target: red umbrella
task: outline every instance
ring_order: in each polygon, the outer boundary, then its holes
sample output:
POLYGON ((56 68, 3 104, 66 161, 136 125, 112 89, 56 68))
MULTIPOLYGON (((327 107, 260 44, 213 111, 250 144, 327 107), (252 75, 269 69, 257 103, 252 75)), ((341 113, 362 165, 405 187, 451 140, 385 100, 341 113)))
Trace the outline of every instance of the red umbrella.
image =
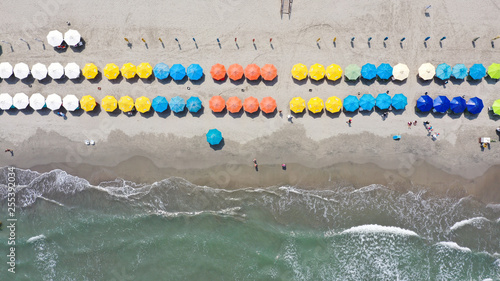
POLYGON ((226 70, 224 66, 225 65, 218 64, 216 64, 212 66, 210 73, 213 79, 218 80, 224 80, 224 79, 226 75, 226 70))
POLYGON ((249 64, 245 69, 244 74, 245 72, 245 77, 250 80, 256 80, 260 77, 261 73, 260 71, 260 67, 255 64, 249 64))
POLYGON ((235 81, 240 79, 243 77, 244 71, 242 66, 238 64, 233 64, 228 68, 227 73, 229 78, 235 81))
POLYGON ((226 103, 226 106, 229 112, 234 113, 236 113, 240 111, 242 107, 242 102, 239 98, 234 96, 229 98, 226 103))
POLYGON ((209 104, 210 110, 211 108, 213 112, 222 112, 225 107, 225 100, 220 96, 214 96, 210 99, 209 104))
POLYGON ((265 64, 261 69, 261 75, 264 80, 269 81, 273 80, 277 75, 277 71, 276 67, 272 64, 265 64))
POLYGON ((253 97, 248 97, 250 98, 246 98, 243 105, 245 111, 249 113, 253 113, 257 111, 259 108, 259 100, 253 97))
POLYGON ((271 113, 275 111, 277 106, 275 99, 274 99, 271 97, 266 97, 264 98, 263 98, 260 104, 261 110, 265 113, 271 113))

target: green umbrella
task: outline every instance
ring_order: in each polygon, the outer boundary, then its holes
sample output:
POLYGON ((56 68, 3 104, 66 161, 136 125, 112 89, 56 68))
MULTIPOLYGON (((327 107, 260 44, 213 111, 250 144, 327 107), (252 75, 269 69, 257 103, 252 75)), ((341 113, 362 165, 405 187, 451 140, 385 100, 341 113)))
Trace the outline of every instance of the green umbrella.
POLYGON ((500 64, 494 63, 492 63, 488 68, 488 75, 493 79, 500 79, 500 64))
POLYGON ((498 100, 497 100, 493 103, 492 108, 493 112, 498 115, 500 115, 500 99, 498 100))
POLYGON ((349 64, 345 69, 345 76, 350 80, 354 80, 358 79, 361 75, 361 69, 358 65, 354 64, 349 64))

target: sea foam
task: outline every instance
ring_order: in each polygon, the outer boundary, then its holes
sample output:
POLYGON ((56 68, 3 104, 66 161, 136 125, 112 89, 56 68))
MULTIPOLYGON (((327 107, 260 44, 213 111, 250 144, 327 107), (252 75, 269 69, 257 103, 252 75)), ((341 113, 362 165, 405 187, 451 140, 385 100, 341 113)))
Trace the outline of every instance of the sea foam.
POLYGON ((449 248, 459 250, 465 252, 471 252, 471 250, 469 248, 460 246, 456 243, 455 242, 443 241, 436 244, 439 245, 444 246, 449 248))
POLYGON ((366 225, 356 226, 348 229, 341 232, 341 234, 352 233, 386 233, 405 236, 419 236, 418 234, 410 230, 392 226, 384 226, 372 224, 368 225, 366 225))
POLYGON ((472 225, 475 227, 480 227, 481 223, 484 222, 490 222, 490 220, 489 220, 484 217, 476 217, 472 218, 464 220, 457 222, 451 227, 450 226, 450 231, 453 231, 458 229, 464 226, 468 225, 472 225))
POLYGON ((28 243, 32 243, 36 241, 41 239, 45 239, 46 237, 42 234, 40 235, 34 236, 28 239, 27 242, 28 243))

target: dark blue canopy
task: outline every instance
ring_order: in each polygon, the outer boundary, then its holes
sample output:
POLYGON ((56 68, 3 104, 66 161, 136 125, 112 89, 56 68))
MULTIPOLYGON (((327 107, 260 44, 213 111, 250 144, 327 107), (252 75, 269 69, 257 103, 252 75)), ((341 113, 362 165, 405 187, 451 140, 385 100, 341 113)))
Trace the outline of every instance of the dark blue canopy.
POLYGON ((434 110, 437 112, 443 113, 447 111, 450 107, 450 103, 449 99, 445 96, 438 96, 438 97, 434 99, 433 104, 434 110))
POLYGON ((480 98, 474 97, 467 102, 467 110, 472 114, 477 114, 481 112, 483 108, 484 107, 483 102, 480 98))
POLYGON ((466 101, 461 97, 455 97, 451 100, 450 105, 450 107, 453 112, 456 113, 461 113, 465 110, 466 106, 466 101))
POLYGON ((426 95, 422 95, 417 101, 417 107, 420 111, 425 112, 429 111, 432 109, 433 105, 433 99, 426 95))

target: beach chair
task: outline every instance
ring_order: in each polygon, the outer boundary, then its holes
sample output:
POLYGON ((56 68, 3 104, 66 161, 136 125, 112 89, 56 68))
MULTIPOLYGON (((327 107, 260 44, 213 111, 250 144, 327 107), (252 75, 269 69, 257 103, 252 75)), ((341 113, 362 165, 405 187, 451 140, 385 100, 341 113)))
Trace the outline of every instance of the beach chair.
POLYGON ((281 0, 281 9, 280 13, 282 18, 283 16, 283 14, 288 14, 290 18, 291 13, 291 9, 293 1, 294 0, 281 0))

